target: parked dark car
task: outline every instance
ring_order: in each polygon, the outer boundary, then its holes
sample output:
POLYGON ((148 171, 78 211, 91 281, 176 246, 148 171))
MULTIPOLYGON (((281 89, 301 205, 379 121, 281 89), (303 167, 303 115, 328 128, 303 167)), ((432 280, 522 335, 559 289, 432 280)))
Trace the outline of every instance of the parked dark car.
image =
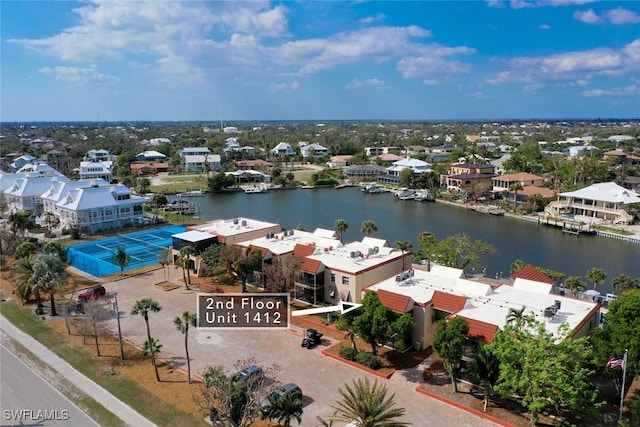
POLYGON ((106 294, 106 289, 101 285, 93 287, 87 289, 83 292, 79 294, 78 299, 81 303, 84 303, 91 299, 98 299, 102 297, 106 294))
POLYGON ((257 365, 251 365, 241 370, 238 374, 243 382, 248 385, 260 379, 265 375, 261 367, 257 365))
POLYGON ((301 346, 309 349, 318 344, 322 341, 323 334, 312 328, 307 328, 304 332, 303 340, 302 341, 301 346))
POLYGON ((261 403, 260 408, 263 416, 267 414, 270 406, 278 400, 287 395, 299 394, 300 399, 302 399, 302 392, 299 386, 293 383, 288 383, 280 387, 271 391, 268 395, 261 403))

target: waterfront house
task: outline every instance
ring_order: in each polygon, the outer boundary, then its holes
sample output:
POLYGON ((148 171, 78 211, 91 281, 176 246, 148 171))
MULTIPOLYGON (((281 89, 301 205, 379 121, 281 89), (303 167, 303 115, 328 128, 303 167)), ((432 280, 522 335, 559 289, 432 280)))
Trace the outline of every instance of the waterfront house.
POLYGON ((520 173, 515 173, 499 175, 493 178, 492 181, 493 186, 492 191, 496 193, 509 192, 511 185, 520 184, 523 188, 531 186, 534 187, 541 187, 544 185, 545 181, 544 177, 526 172, 518 172, 520 173))
POLYGON ((379 177, 384 175, 387 173, 387 169, 383 167, 374 165, 355 165, 351 166, 348 166, 343 169, 343 172, 348 180, 375 180, 379 177))
POLYGON ((624 208, 631 204, 640 203, 640 194, 620 186, 613 182, 606 182, 593 184, 584 188, 570 192, 559 193, 557 200, 549 204, 545 209, 545 215, 555 219, 568 219, 589 222, 606 222, 623 225, 632 223, 635 218, 624 208))
POLYGON ((470 189, 474 186, 480 184, 485 184, 491 187, 492 179, 496 176, 494 166, 490 164, 481 164, 460 163, 456 164, 452 164, 448 173, 440 176, 441 184, 445 185, 447 189, 457 191, 470 189))
POLYGON ((413 171, 414 174, 420 174, 430 172, 432 171, 431 167, 432 165, 424 161, 412 158, 407 156, 406 158, 396 161, 390 167, 386 168, 386 174, 378 177, 379 182, 398 187, 401 174, 405 169, 409 169, 413 171))
POLYGON ((121 184, 111 184, 105 185, 100 181, 88 182, 89 185, 71 189, 56 203, 55 212, 60 221, 61 226, 78 227, 82 233, 95 233, 100 231, 123 228, 124 227, 141 225, 145 223, 144 217, 143 206, 149 200, 143 197, 135 196, 129 188, 121 184))
MULTIPOLYGON (((461 316, 469 323, 469 338, 491 342, 495 333, 507 324, 507 318, 511 309, 520 310, 524 308, 525 314, 532 314, 537 320, 542 321, 550 332, 558 333, 560 324, 567 322, 569 327, 569 337, 578 337, 586 335, 599 324, 599 304, 595 302, 575 299, 551 293, 551 284, 516 277, 512 284, 500 284, 493 286, 482 281, 467 279, 462 270, 432 264, 430 272, 421 266, 415 266, 399 275, 390 276, 364 290, 377 292, 381 302, 399 314, 410 313, 415 321, 413 340, 423 349, 431 346, 439 321, 461 316)), ((557 336, 562 339, 568 336, 557 336)))
POLYGON ((151 175, 156 174, 160 172, 169 172, 169 163, 134 163, 130 164, 131 173, 137 176, 140 175, 151 175))
POLYGON ((183 155, 181 154, 183 162, 183 167, 185 172, 195 172, 216 171, 221 169, 221 159, 220 155, 216 154, 199 155, 183 155))

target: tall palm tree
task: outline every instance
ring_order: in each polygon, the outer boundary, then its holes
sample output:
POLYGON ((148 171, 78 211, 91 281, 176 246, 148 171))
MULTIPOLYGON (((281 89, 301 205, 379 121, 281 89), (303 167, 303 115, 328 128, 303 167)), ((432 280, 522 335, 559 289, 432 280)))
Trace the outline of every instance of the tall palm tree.
POLYGON ((635 279, 625 274, 621 274, 613 279, 612 280, 612 284, 614 288, 620 293, 630 289, 637 288, 640 284, 640 279, 635 279))
POLYGON ((166 248, 156 254, 156 258, 159 264, 161 264, 165 281, 168 281, 168 266, 170 262, 171 250, 168 248, 166 248))
POLYGON ((197 318, 196 314, 188 311, 184 311, 181 316, 176 316, 174 319, 174 323, 178 331, 185 335, 184 341, 187 364, 188 376, 188 382, 191 383, 191 372, 189 352, 188 343, 188 337, 189 327, 191 326, 196 327, 197 318))
POLYGON ((378 229, 377 225, 371 220, 364 220, 361 226, 361 232, 366 233, 368 237, 369 236, 377 231, 378 229))
MULTIPOLYGON (((35 290, 33 284, 34 275, 33 274, 33 262, 35 259, 35 255, 16 259, 13 265, 16 273, 16 292, 21 298, 23 305, 28 301, 31 291, 35 290)), ((40 294, 36 291, 36 298, 38 307, 41 307, 40 294)))
POLYGON ((397 241, 395 242, 396 248, 392 250, 400 250, 402 253, 402 271, 406 270, 405 269, 405 256, 404 256, 406 252, 410 252, 412 248, 412 244, 410 242, 406 241, 397 241))
POLYGON ((125 249, 121 246, 118 246, 113 254, 113 257, 116 263, 120 268, 121 272, 121 275, 124 276, 124 271, 125 267, 129 264, 130 260, 130 255, 126 253, 125 249))
POLYGON ((339 219, 335 221, 334 230, 339 233, 340 241, 342 243, 344 242, 343 237, 344 234, 348 228, 349 227, 347 221, 343 219, 339 219))
POLYGON ((586 289, 586 285, 579 276, 571 276, 566 279, 564 284, 566 288, 568 288, 573 296, 577 296, 578 292, 584 291, 586 289))
POLYGON ((596 289, 598 284, 605 281, 606 277, 606 274, 604 270, 600 268, 594 267, 587 271, 587 272, 585 276, 587 279, 593 283, 593 289, 596 289))
POLYGON ((434 233, 428 232, 423 232, 418 235, 418 243, 420 247, 420 251, 422 252, 422 256, 426 258, 428 263, 427 265, 429 272, 431 269, 431 265, 433 256, 437 246, 438 245, 437 238, 434 233))
MULTIPOLYGON (((148 342, 152 344, 152 339, 150 331, 149 320, 149 312, 158 313, 161 309, 160 303, 150 298, 143 298, 143 299, 136 301, 132 309, 131 314, 134 315, 138 315, 142 316, 145 322, 146 326, 148 342)), ((157 380, 160 381, 156 363, 155 358, 155 353, 151 352, 152 363, 154 367, 157 380)))
POLYGON ((52 254, 57 256, 65 264, 69 265, 69 250, 64 245, 59 242, 55 241, 50 241, 45 244, 43 250, 44 253, 52 254))
POLYGON ((66 282, 68 278, 67 264, 63 262, 56 255, 44 254, 36 257, 33 262, 33 275, 32 282, 39 292, 41 290, 49 293, 51 308, 50 316, 57 316, 54 296, 58 287, 66 282))
POLYGON ((524 313, 526 309, 525 305, 520 309, 510 308, 508 311, 506 318, 506 323, 509 324, 516 324, 516 326, 520 324, 524 318, 524 313))
POLYGON ((518 209, 517 208, 517 197, 518 191, 522 190, 523 188, 522 184, 519 182, 515 182, 509 186, 509 190, 513 192, 514 192, 514 210, 518 209))
POLYGON ((336 411, 329 419, 330 421, 343 422, 349 423, 355 420, 359 427, 401 427, 408 426, 410 424, 397 420, 405 414, 406 410, 396 406, 395 397, 395 393, 388 396, 388 389, 386 385, 377 381, 371 382, 366 376, 365 379, 357 379, 353 381, 353 385, 346 384, 341 388, 338 391, 343 399, 331 407, 336 411))
POLYGON ((191 246, 186 246, 181 248, 179 254, 179 264, 183 270, 183 278, 184 276, 184 272, 186 268, 186 271, 185 285, 188 291, 189 290, 190 280, 190 276, 191 256, 195 253, 195 249, 191 246))

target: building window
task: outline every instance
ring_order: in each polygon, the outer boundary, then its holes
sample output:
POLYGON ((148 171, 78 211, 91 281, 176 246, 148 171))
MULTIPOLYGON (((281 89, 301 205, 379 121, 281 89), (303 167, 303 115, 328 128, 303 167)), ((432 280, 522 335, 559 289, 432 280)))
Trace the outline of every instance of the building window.
POLYGON ((342 276, 342 284, 345 285, 349 285, 349 277, 345 276, 342 276))
POLYGON ((335 273, 331 273, 331 283, 335 283, 336 281, 335 273))

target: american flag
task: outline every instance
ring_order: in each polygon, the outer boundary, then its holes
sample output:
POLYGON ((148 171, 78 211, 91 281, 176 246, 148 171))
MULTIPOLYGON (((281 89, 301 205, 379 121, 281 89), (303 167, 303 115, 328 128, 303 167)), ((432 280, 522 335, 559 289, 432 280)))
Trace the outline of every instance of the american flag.
POLYGON ((606 364, 606 367, 609 368, 620 367, 624 368, 624 363, 625 363, 623 355, 618 355, 611 358, 610 358, 606 364))

